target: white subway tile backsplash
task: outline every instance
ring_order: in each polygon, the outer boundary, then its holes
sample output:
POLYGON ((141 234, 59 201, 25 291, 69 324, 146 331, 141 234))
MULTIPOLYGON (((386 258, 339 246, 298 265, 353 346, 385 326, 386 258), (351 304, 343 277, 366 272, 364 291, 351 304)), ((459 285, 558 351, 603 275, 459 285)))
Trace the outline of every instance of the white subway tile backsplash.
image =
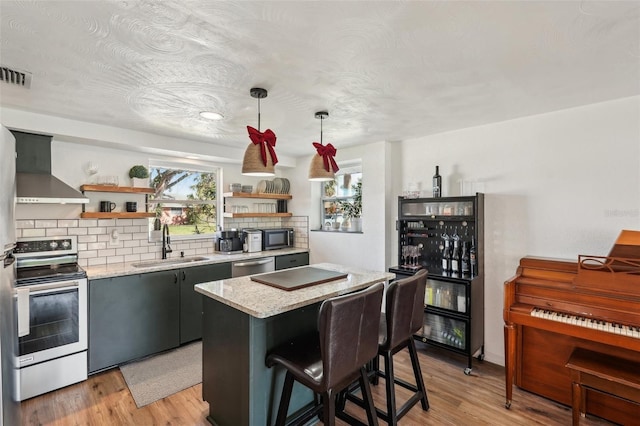
POLYGON ((88 230, 88 234, 92 235, 101 234, 105 234, 106 232, 106 228, 104 227, 89 227, 88 230))
POLYGON ((107 258, 99 257, 95 258, 91 258, 87 259, 87 264, 86 266, 105 265, 107 262, 107 258))
POLYGON ((46 231, 45 235, 49 237, 54 236, 66 236, 67 234, 67 229, 65 228, 47 228, 46 231))
POLYGON ((106 249, 106 243, 104 242, 94 242, 96 243, 91 243, 87 244, 87 249, 90 250, 102 250, 106 249))
POLYGON ((70 235, 87 235, 88 233, 88 228, 81 228, 75 227, 77 228, 69 228, 67 231, 69 236, 70 235))
POLYGON ((107 264, 119 263, 123 263, 124 261, 124 256, 114 256, 112 257, 107 257, 107 264))
POLYGON ((21 236, 22 237, 45 237, 46 235, 46 230, 44 229, 22 229, 21 236))
POLYGON ((101 250, 98 252, 98 256, 101 257, 111 257, 116 255, 116 250, 111 248, 107 249, 101 250))
POLYGON ((35 226, 35 220, 17 220, 16 223, 16 227, 17 229, 34 228, 35 226))
POLYGON ((38 228, 57 228, 57 220, 35 220, 35 227, 38 228))
POLYGON ((96 258, 98 255, 97 251, 91 250, 86 250, 88 251, 83 251, 78 253, 78 257, 79 259, 96 258))
POLYGON ((132 248, 117 248, 116 251, 116 255, 129 255, 133 254, 132 248))
POLYGON ((78 220, 58 220, 57 222, 57 226, 61 228, 77 228, 78 226, 78 220))
MULTIPOLYGON (((161 245, 159 241, 149 242, 149 219, 82 219, 48 220, 16 220, 18 237, 39 237, 73 235, 78 237, 79 264, 83 267, 123 262, 130 262, 161 259, 161 245), (115 244, 111 239, 111 234, 115 229, 118 233, 118 239, 115 244)), ((225 221, 224 229, 291 227, 295 228, 295 247, 308 248, 308 217, 295 217, 282 219, 258 218, 245 218, 225 221)), ((185 256, 208 255, 214 253, 214 243, 211 237, 180 241, 174 240, 172 246, 173 252, 169 257, 178 258, 183 251, 185 256)))

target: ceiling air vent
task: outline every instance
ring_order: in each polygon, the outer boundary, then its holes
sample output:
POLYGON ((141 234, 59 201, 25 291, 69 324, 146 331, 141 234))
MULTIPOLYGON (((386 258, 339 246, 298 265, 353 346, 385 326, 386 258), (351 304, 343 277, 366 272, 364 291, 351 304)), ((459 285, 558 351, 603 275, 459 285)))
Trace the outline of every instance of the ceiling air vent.
POLYGON ((10 84, 18 85, 29 89, 31 84, 32 74, 28 72, 12 69, 4 66, 0 66, 0 80, 10 84))

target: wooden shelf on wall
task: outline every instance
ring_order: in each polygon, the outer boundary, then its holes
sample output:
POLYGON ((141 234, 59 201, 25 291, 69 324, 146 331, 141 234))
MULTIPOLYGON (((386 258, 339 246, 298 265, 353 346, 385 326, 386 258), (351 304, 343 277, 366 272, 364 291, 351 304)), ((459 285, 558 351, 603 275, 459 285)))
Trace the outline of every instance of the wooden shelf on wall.
POLYGON ((150 194, 155 192, 155 188, 145 187, 132 187, 109 185, 87 185, 89 184, 80 186, 80 190, 84 192, 86 191, 93 192, 101 192, 124 193, 131 193, 150 194))
POLYGON ((229 213, 225 212, 222 217, 229 218, 246 218, 267 217, 292 217, 292 213, 229 213))
POLYGON ((112 218, 131 219, 148 218, 155 217, 155 213, 141 212, 81 212, 81 218, 87 218, 108 219, 112 218))
POLYGON ((226 198, 249 198, 264 199, 287 200, 291 200, 293 195, 289 194, 285 194, 265 193, 254 193, 232 192, 227 192, 222 195, 226 198))

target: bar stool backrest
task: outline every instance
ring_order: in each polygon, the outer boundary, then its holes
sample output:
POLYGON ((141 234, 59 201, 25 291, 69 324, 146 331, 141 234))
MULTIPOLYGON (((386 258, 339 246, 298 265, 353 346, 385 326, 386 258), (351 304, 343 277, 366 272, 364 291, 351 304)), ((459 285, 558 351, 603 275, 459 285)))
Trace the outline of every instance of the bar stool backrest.
POLYGON ((357 377, 360 368, 377 355, 378 347, 378 332, 381 313, 382 301, 384 286, 382 282, 358 292, 325 300, 320 307, 318 326, 320 341, 321 354, 323 362, 323 380, 325 389, 334 388, 339 384, 357 377))
POLYGON ((386 349, 395 347, 410 338, 422 327, 424 307, 424 299, 427 276, 427 271, 423 268, 411 277, 392 282, 387 289, 385 313, 386 317, 386 339, 383 345, 386 349))

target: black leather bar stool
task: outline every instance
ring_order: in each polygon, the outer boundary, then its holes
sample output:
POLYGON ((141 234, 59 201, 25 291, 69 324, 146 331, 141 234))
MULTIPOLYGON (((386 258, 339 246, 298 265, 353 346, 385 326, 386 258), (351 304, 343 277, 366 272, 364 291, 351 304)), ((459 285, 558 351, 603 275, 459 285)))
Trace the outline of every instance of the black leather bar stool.
MULTIPOLYGON (((427 275, 427 271, 423 269, 411 277, 392 282, 387 289, 386 297, 385 312, 380 321, 378 354, 384 358, 384 371, 379 371, 377 358, 374 363, 376 377, 381 377, 385 379, 387 406, 386 412, 376 408, 377 416, 391 425, 397 425, 398 421, 419 401, 426 412, 429 408, 427 393, 423 380, 413 336, 423 326, 424 298, 427 275), (416 384, 414 385, 395 377, 393 365, 393 355, 408 347, 416 384), (395 389, 396 384, 413 392, 412 396, 398 409, 396 408, 395 389)), ((363 401, 351 393, 347 393, 346 398, 362 406, 363 401)))
POLYGON ((276 348, 267 355, 266 364, 269 368, 279 364, 287 370, 276 421, 276 425, 285 425, 294 379, 306 386, 321 396, 321 404, 317 404, 314 410, 307 415, 297 419, 297 424, 302 424, 321 412, 324 425, 335 425, 335 416, 353 424, 364 424, 343 411, 336 412, 336 394, 358 378, 363 392, 369 425, 378 425, 368 380, 364 366, 376 355, 378 348, 378 334, 384 286, 381 282, 361 291, 328 299, 320 307, 318 319, 318 332, 292 341, 276 348))

